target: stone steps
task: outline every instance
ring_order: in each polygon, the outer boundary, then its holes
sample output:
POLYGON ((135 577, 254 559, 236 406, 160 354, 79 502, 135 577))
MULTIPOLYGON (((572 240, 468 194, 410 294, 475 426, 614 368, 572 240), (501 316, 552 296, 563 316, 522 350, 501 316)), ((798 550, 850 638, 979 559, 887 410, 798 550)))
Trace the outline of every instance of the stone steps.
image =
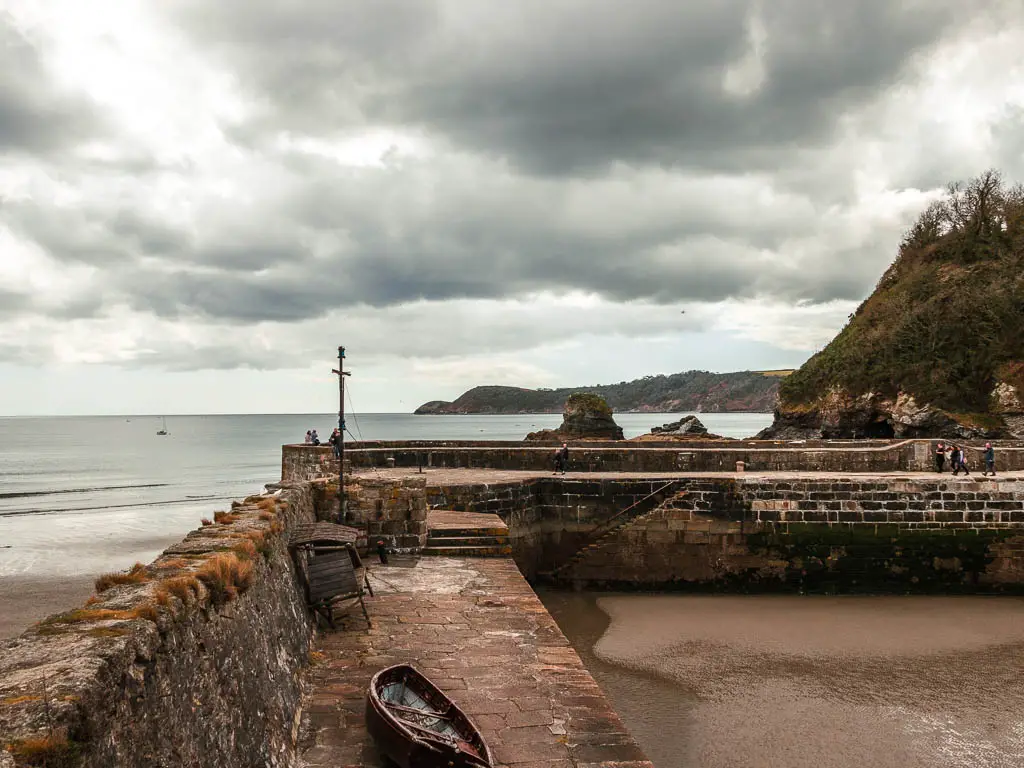
POLYGON ((558 568, 538 574, 543 578, 548 579, 556 579, 562 574, 567 572, 610 539, 626 528, 633 525, 654 513, 667 496, 673 492, 669 489, 675 486, 675 482, 670 482, 653 492, 649 496, 633 505, 631 509, 625 510, 623 517, 612 526, 599 531, 589 543, 583 546, 558 568))
POLYGON ((469 557, 506 557, 511 555, 511 547, 509 543, 508 528, 500 523, 494 516, 487 515, 477 526, 471 521, 451 520, 452 515, 447 515, 447 519, 440 520, 438 525, 428 528, 427 543, 420 554, 428 556, 469 557))
POLYGON ((508 527, 475 527, 453 528, 447 528, 429 529, 429 537, 439 539, 487 536, 492 537, 507 537, 508 533, 508 527))
POLYGON ((485 545, 450 546, 446 544, 433 544, 428 541, 427 546, 419 553, 424 556, 471 557, 503 557, 510 556, 512 552, 510 545, 506 544, 485 545))

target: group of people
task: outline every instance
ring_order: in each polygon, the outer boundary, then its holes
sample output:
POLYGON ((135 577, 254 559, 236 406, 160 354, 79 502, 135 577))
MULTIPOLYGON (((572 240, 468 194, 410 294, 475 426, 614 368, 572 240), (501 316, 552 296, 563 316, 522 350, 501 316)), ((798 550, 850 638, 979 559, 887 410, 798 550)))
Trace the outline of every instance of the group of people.
MULTIPOLYGON (((327 442, 333 449, 335 458, 340 458, 342 436, 339 428, 335 427, 327 442)), ((315 445, 320 445, 321 442, 316 429, 311 429, 306 432, 304 444, 315 445)))
MULTIPOLYGON (((935 464, 937 472, 943 473, 948 458, 952 475, 958 475, 962 470, 965 475, 970 474, 966 457, 966 449, 953 443, 945 444, 940 441, 935 448, 935 464)), ((986 443, 983 456, 985 467, 982 476, 995 476, 995 464, 994 449, 991 443, 986 443)))

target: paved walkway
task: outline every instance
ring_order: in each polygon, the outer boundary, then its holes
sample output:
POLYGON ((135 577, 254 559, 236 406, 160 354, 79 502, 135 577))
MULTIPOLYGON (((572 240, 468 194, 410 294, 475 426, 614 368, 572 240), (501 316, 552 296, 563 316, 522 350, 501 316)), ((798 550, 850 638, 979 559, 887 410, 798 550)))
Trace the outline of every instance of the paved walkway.
POLYGON ((324 632, 319 638, 311 670, 300 738, 302 765, 375 767, 384 765, 365 728, 364 709, 368 684, 375 671, 400 662, 413 662, 472 717, 490 745, 498 765, 519 768, 577 768, 613 765, 617 768, 652 768, 571 646, 512 561, 506 558, 459 559, 439 557, 374 568, 370 576, 377 596, 365 601, 374 626, 368 630, 357 607, 334 632, 324 632))
MULTIPOLYGON (((970 481, 1017 481, 1024 478, 1021 472, 1003 473, 994 478, 984 477, 979 473, 954 477, 947 473, 901 471, 885 472, 826 472, 804 471, 698 472, 570 472, 557 477, 568 480, 705 478, 720 479, 734 478, 754 481, 764 478, 776 480, 819 480, 853 478, 860 480, 882 479, 933 480, 941 479, 950 483, 970 481)), ((425 468, 422 473, 413 468, 398 468, 357 469, 353 476, 397 480, 423 476, 429 486, 507 483, 553 477, 549 471, 525 471, 477 468, 425 468)))

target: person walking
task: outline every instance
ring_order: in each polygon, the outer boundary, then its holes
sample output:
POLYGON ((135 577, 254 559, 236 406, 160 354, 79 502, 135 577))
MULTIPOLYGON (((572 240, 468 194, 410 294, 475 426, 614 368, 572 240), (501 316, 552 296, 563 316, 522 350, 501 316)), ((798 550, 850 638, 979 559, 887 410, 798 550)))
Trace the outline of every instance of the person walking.
POLYGON ((945 458, 945 448, 943 442, 939 441, 934 452, 935 463, 936 471, 941 474, 944 470, 945 458))
POLYGON ((562 453, 560 448, 556 448, 554 452, 554 470, 553 474, 556 475, 562 470, 562 453))
POLYGON ((952 473, 955 476, 959 474, 961 459, 961 449, 955 443, 951 448, 950 460, 952 473))
POLYGON ((991 476, 995 477, 995 466, 994 449, 991 443, 986 443, 985 446, 984 456, 985 470, 982 475, 985 476, 991 474, 991 476))
POLYGON ((562 474, 564 475, 567 469, 569 457, 569 450, 567 446, 567 443, 563 443, 560 450, 560 459, 562 474))

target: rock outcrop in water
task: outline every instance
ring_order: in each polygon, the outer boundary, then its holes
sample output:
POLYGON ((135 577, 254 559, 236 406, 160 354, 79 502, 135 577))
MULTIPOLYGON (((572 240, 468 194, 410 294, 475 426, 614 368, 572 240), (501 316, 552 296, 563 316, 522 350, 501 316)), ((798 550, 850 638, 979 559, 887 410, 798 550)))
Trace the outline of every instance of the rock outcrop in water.
POLYGON ((563 411, 563 422, 556 430, 542 430, 528 434, 525 439, 529 441, 544 442, 560 442, 568 440, 590 439, 611 440, 624 440, 623 429, 615 423, 611 409, 601 396, 590 393, 573 393, 566 401, 563 411))
POLYGON ((773 425, 760 433, 761 438, 942 437, 1024 437, 1024 186, 1006 187, 996 172, 988 172, 968 183, 951 186, 945 198, 929 206, 901 241, 898 257, 834 341, 781 383, 773 425))

